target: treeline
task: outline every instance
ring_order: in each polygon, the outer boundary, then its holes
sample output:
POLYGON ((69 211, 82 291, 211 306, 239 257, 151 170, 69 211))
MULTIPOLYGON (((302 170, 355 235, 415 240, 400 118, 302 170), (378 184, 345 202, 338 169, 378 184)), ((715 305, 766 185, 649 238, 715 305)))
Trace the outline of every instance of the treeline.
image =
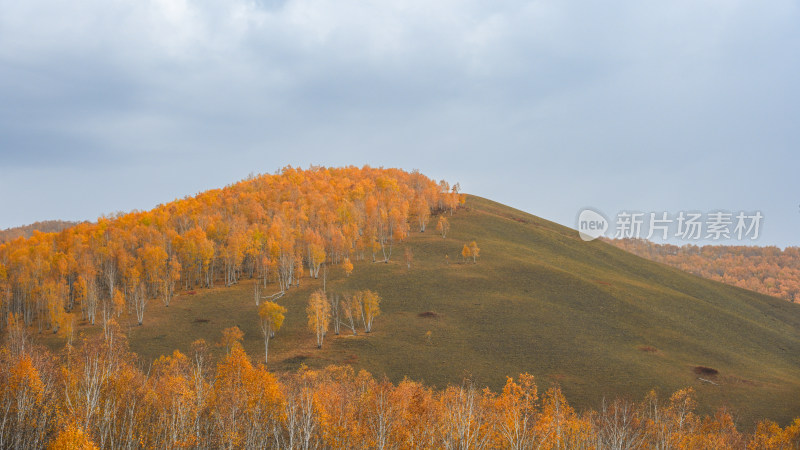
POLYGON ((279 376, 268 371, 263 364, 255 365, 240 346, 241 333, 225 332, 220 345, 227 350, 215 362, 205 341, 195 341, 188 356, 176 351, 142 370, 117 325, 54 354, 31 343, 24 326, 12 317, 0 353, 0 448, 110 449, 163 448, 352 448, 551 449, 730 448, 783 449, 800 447, 800 418, 784 428, 770 421, 760 422, 752 435, 739 432, 729 412, 722 410, 709 417, 696 414, 692 388, 680 390, 664 401, 651 392, 639 403, 617 400, 604 403, 598 410, 579 413, 572 408, 557 385, 540 394, 532 376, 525 374, 508 380, 500 393, 481 388, 468 381, 437 390, 407 379, 395 384, 362 371, 356 374, 350 366, 331 366, 320 371, 301 368, 298 372, 279 376))
POLYGON ((161 205, 152 210, 100 218, 97 223, 83 223, 56 233, 38 233, 0 245, 0 318, 14 312, 29 326, 35 323, 39 331, 63 329, 70 336, 76 315, 94 324, 99 320, 104 328, 123 312, 130 312, 141 325, 148 302, 158 298, 168 307, 177 286, 189 289, 212 287, 215 283, 234 284, 243 277, 257 278, 264 289, 274 284, 272 299, 299 283, 304 274, 317 278, 324 264, 342 264, 347 272, 352 271, 352 260, 390 261, 394 243, 404 239, 411 229, 423 231, 431 215, 451 212, 464 200, 457 187, 442 181, 438 183, 417 172, 367 167, 326 168, 314 167, 304 170, 287 167, 277 174, 254 176, 236 184, 161 205))
POLYGON ((57 220, 51 220, 47 221, 41 221, 31 224, 23 226, 8 228, 0 231, 0 243, 10 241, 21 237, 26 238, 32 236, 33 232, 36 231, 49 233, 50 232, 58 232, 78 224, 78 222, 74 222, 57 220))
POLYGON ((616 239, 607 241, 627 251, 650 260, 666 264, 693 274, 717 281, 795 302, 800 302, 800 247, 789 247, 783 250, 773 246, 766 247, 710 245, 701 246, 691 245, 677 246, 669 244, 656 244, 643 239, 616 239))

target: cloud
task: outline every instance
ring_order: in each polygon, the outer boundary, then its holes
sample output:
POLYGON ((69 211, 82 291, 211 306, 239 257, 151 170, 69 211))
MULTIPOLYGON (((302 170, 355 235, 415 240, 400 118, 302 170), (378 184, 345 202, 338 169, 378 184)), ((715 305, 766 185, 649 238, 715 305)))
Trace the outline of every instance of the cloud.
MULTIPOLYGON (((716 192, 725 177, 714 169, 733 155, 742 160, 727 168, 738 176, 758 171, 785 171, 787 152, 798 143, 799 96, 795 80, 800 64, 800 14, 797 3, 787 0, 770 2, 681 0, 672 2, 501 1, 209 0, 0 0, 0 177, 47 167, 126 172, 117 179, 151 178, 162 190, 125 186, 100 204, 86 206, 86 215, 162 201, 163 185, 182 193, 227 183, 250 172, 272 171, 283 165, 312 163, 395 165, 462 180, 462 185, 565 223, 589 201, 610 209, 655 198, 670 202, 693 201, 704 191, 733 210, 738 197, 716 192), (557 185, 563 193, 551 201, 536 200, 535 193, 557 185), (599 182, 607 184, 601 196, 585 195, 599 182), (755 151, 761 158, 754 163, 743 162, 755 151), (674 176, 690 177, 682 189, 674 176), (509 172, 521 185, 508 186, 509 172)), ((31 218, 39 218, 49 205, 45 195, 31 218)), ((790 198, 757 187, 788 205, 790 198)))

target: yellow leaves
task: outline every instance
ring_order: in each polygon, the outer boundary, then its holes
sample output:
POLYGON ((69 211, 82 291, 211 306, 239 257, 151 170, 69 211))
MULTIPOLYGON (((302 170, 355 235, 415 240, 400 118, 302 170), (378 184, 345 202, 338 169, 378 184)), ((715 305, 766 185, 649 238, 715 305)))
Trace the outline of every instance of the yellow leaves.
POLYGON ((282 388, 275 377, 262 366, 255 368, 241 346, 234 346, 231 351, 217 366, 217 374, 209 404, 209 411, 214 417, 216 427, 225 447, 239 447, 246 436, 245 428, 250 425, 261 427, 267 426, 266 420, 272 416, 277 420, 283 401, 282 388), (258 423, 257 420, 265 423, 258 423))
POLYGON ((471 251, 467 244, 464 244, 464 245, 461 252, 462 257, 464 260, 468 259, 471 255, 471 251))
POLYGON ((391 236, 394 240, 401 241, 408 235, 408 224, 406 219, 408 215, 407 207, 407 203, 404 203, 402 209, 395 207, 390 210, 388 218, 390 228, 392 231, 391 236))
POLYGON ((364 290, 361 294, 361 300, 365 319, 368 323, 367 332, 371 332, 371 327, 372 319, 373 319, 381 314, 380 307, 381 297, 376 292, 369 290, 364 290))
POLYGON ((167 356, 163 355, 161 356, 153 362, 153 367, 154 373, 158 376, 173 374, 184 373, 188 370, 189 362, 188 357, 183 354, 178 350, 174 350, 172 355, 167 356))
POLYGON ((468 244, 464 244, 461 253, 463 260, 467 260, 472 257, 473 263, 477 263, 476 262, 478 255, 479 257, 480 250, 475 241, 473 241, 468 244))
POLYGON ((66 425, 62 426, 54 440, 47 446, 47 450, 95 450, 98 448, 86 434, 82 428, 71 422, 66 425))
POLYGON ((618 400, 603 405, 601 411, 577 414, 557 386, 548 390, 541 400, 533 376, 524 374, 508 379, 500 393, 477 389, 468 382, 438 391, 406 379, 396 384, 375 378, 366 371, 355 372, 351 366, 331 366, 317 371, 303 367, 296 373, 283 375, 280 381, 261 364, 255 365, 239 344, 222 357, 214 370, 204 360, 206 353, 204 342, 195 343, 192 358, 176 351, 155 361, 146 376, 132 361, 131 355, 101 339, 87 340, 68 354, 68 363, 61 367, 62 376, 47 371, 55 369, 33 348, 17 354, 0 347, 0 405, 12 422, 10 430, 25 433, 42 430, 38 440, 4 441, 7 446, 18 448, 93 449, 92 437, 110 447, 112 442, 130 442, 145 448, 172 448, 200 446, 262 448, 307 442, 309 447, 332 448, 634 448, 777 449, 796 448, 800 440, 800 418, 784 428, 771 421, 759 422, 753 435, 742 435, 736 428, 731 415, 723 410, 707 417, 695 417, 692 389, 677 391, 663 406, 651 393, 639 404, 618 400))
POLYGON ((227 328, 222 331, 222 337, 220 342, 220 346, 225 347, 228 354, 230 354, 232 350, 241 347, 241 341, 243 340, 244 334, 237 326, 227 328))
POLYGON ((419 225, 420 232, 424 232, 426 228, 427 223, 430 217, 430 206, 427 200, 423 197, 418 197, 414 203, 414 215, 415 215, 419 225))
POLYGON ((461 386, 449 386, 439 396, 440 412, 438 420, 442 429, 440 438, 446 448, 481 448, 487 445, 492 433, 490 412, 487 407, 486 396, 481 394, 471 383, 466 382, 461 386))
POLYGON ((691 428, 695 426, 696 418, 694 412, 696 406, 696 402, 694 398, 694 388, 684 388, 672 394, 669 400, 669 405, 667 409, 667 414, 676 426, 679 432, 691 428))
POLYGON ((348 366, 330 366, 321 373, 316 373, 306 379, 313 379, 315 383, 313 394, 315 412, 319 420, 323 443, 330 448, 353 448, 362 436, 360 428, 356 423, 358 415, 358 402, 353 381, 353 369, 348 366))
POLYGON ((398 185, 398 181, 394 178, 386 176, 380 176, 374 181, 378 189, 386 191, 396 191, 399 189, 398 185))
MULTIPOLYGON (((785 431, 776 423, 769 420, 765 420, 758 423, 752 439, 748 448, 752 449, 767 450, 789 448, 790 441, 788 440, 785 431)), ((790 425, 787 430, 792 426, 790 425)))
MULTIPOLYGON (((228 353, 217 367, 217 382, 227 386, 241 382, 243 374, 253 369, 252 364, 241 345, 233 345, 228 353)), ((234 327, 226 330, 231 330, 239 328, 234 327)))
POLYGON ((319 244, 312 245, 310 251, 312 261, 324 261, 326 257, 326 253, 324 249, 323 245, 319 244))
POLYGON ((741 434, 737 431, 731 415, 726 410, 720 410, 713 416, 708 416, 703 419, 697 433, 693 433, 693 438, 689 440, 691 448, 724 449, 734 449, 741 448, 743 443, 741 434))
POLYGON ((201 267, 207 265, 213 256, 214 252, 213 243, 209 240, 205 231, 197 225, 179 237, 177 248, 182 260, 191 266, 197 265, 201 267))
POLYGON ((782 429, 778 424, 772 421, 766 420, 759 422, 751 440, 747 448, 755 450, 780 450, 790 448, 798 448, 800 445, 800 418, 796 418, 793 422, 782 429))
POLYGON ((84 302, 86 298, 87 292, 87 282, 82 276, 78 276, 77 280, 73 285, 73 294, 75 302, 80 303, 84 302))
POLYGON ((112 301, 112 310, 115 315, 119 316, 124 309, 125 303, 125 298, 123 294, 119 289, 115 289, 112 301))
POLYGON ((526 373, 519 376, 519 382, 515 382, 513 378, 509 377, 500 395, 495 396, 488 392, 483 393, 490 403, 493 412, 496 431, 493 439, 497 447, 520 448, 532 448, 536 437, 534 428, 539 418, 539 411, 537 407, 538 392, 532 375, 526 373))
POLYGON ((181 265, 179 261, 175 259, 170 259, 166 271, 167 274, 165 278, 168 280, 174 281, 180 279, 181 265))
POLYGON ((308 328, 316 334, 318 348, 321 348, 325 334, 329 327, 331 311, 329 302, 324 292, 317 290, 311 296, 306 310, 308 319, 308 328))
POLYGON ((351 262, 349 257, 345 257, 343 264, 343 268, 347 277, 349 277, 353 270, 353 265, 351 262))
MULTIPOLYGON (((160 428, 169 429, 170 433, 165 436, 164 446, 173 447, 185 445, 190 447, 196 440, 193 434, 193 421, 198 415, 196 400, 197 396, 196 390, 198 386, 194 383, 191 364, 188 357, 176 350, 171 356, 162 356, 153 363, 153 383, 152 387, 154 395, 152 401, 157 410, 157 416, 160 428)), ((201 383, 200 388, 204 388, 201 383)))
MULTIPOLYGON (((260 282, 278 284, 281 291, 297 286, 306 264, 315 278, 323 265, 342 263, 343 273, 349 276, 355 268, 351 258, 364 259, 371 248, 388 262, 394 245, 408 236, 411 223, 424 229, 432 213, 442 214, 451 192, 421 174, 366 166, 337 168, 286 169, 279 174, 252 176, 246 181, 165 204, 150 211, 114 214, 58 233, 35 233, 31 238, 0 244, 0 304, 25 318, 27 324, 38 321, 42 330, 49 325, 69 336, 73 335, 73 305, 77 303, 94 324, 94 314, 100 314, 106 342, 118 344, 125 340, 117 321, 128 305, 141 324, 146 302, 161 295, 168 306, 179 280, 187 291, 199 286, 211 287, 223 277, 228 284, 237 283, 242 276, 258 277, 260 282)), ((156 363, 154 379, 145 381, 142 374, 128 367, 122 370, 116 361, 106 361, 105 381, 120 375, 113 389, 107 383, 102 389, 118 390, 119 398, 131 399, 139 392, 125 391, 123 380, 136 381, 138 388, 152 382, 162 383, 147 395, 148 408, 170 399, 183 409, 176 393, 186 388, 186 357, 176 353, 156 363)), ((368 291, 346 298, 344 310, 354 333, 357 325, 370 332, 373 319, 380 315, 380 296, 368 291)), ((315 293, 309 301, 309 324, 321 344, 330 323, 330 307, 324 293, 315 293)), ((280 329, 287 310, 268 302, 259 316, 268 323, 268 335, 280 329)), ((230 354, 239 352, 242 330, 234 329, 225 332, 222 342, 230 354)), ((84 416, 77 423, 95 437, 91 422, 100 409, 96 405, 82 409, 84 416)), ((68 382, 77 387, 77 371, 68 382)), ((176 437, 174 444, 190 442, 176 437)), ((82 366, 76 361, 70 360, 74 367, 82 366)))
POLYGON ((23 354, 15 365, 11 368, 7 386, 10 391, 15 393, 18 398, 27 397, 37 405, 41 401, 45 393, 44 388, 44 384, 41 379, 38 370, 34 367, 33 362, 28 354, 23 354))
POLYGON ((534 381, 534 377, 527 373, 519 375, 518 383, 513 378, 508 377, 498 402, 503 405, 503 409, 520 408, 527 410, 535 407, 536 402, 538 399, 538 390, 534 381))
POLYGON ((262 323, 267 325, 266 332, 271 332, 273 333, 279 331, 284 320, 287 310, 285 307, 281 306, 274 302, 270 301, 263 301, 259 307, 258 313, 262 323))
POLYGON ((474 261, 479 255, 480 250, 475 241, 472 241, 469 245, 470 254, 472 257, 474 261))
POLYGON ((443 215, 439 215, 439 217, 436 228, 438 232, 442 235, 442 238, 446 238, 446 236, 450 228, 450 225, 448 219, 443 215))
POLYGON ((75 328, 75 321, 76 323, 75 315, 70 313, 65 313, 60 317, 59 328, 62 334, 66 339, 68 345, 71 345, 73 340, 75 328))

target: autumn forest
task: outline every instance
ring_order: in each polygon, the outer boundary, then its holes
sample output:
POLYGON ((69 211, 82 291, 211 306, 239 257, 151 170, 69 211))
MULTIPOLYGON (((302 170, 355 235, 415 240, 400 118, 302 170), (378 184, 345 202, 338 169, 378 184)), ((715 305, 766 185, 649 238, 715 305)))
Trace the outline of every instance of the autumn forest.
POLYGON ((782 250, 776 247, 693 245, 678 246, 670 244, 657 244, 641 239, 616 239, 608 241, 619 247, 642 257, 674 267, 706 278, 769 295, 779 297, 792 302, 800 302, 800 247, 790 247, 782 250))
MULTIPOLYGON (((270 341, 281 332, 289 308, 299 307, 282 301, 298 287, 312 280, 320 285, 302 302, 307 331, 321 349, 330 335, 379 333, 385 303, 381 290, 368 288, 340 293, 325 288, 333 276, 350 277, 362 265, 387 266, 393 262, 411 270, 415 256, 405 244, 411 235, 427 232, 444 241, 455 218, 464 213, 465 197, 458 184, 432 180, 418 171, 364 167, 285 169, 141 211, 113 215, 49 232, 35 231, 0 243, 0 448, 459 448, 616 448, 775 448, 800 448, 800 419, 780 424, 764 418, 752 427, 737 426, 735 412, 722 408, 710 414, 700 413, 694 388, 688 386, 661 397, 653 391, 641 398, 609 398, 593 408, 576 410, 556 382, 540 390, 532 374, 509 373, 502 389, 493 391, 465 375, 462 382, 438 388, 407 378, 398 381, 340 364, 289 371, 270 370, 270 341), (149 362, 130 350, 125 324, 146 328, 153 302, 168 308, 179 293, 233 286, 252 281, 253 315, 263 338, 263 354, 251 354, 242 347, 243 332, 236 326, 192 343, 190 352, 177 351, 149 362), (59 349, 45 348, 38 338, 57 335, 59 349)), ((614 243, 628 251, 719 281, 795 301, 798 292, 795 250, 671 248, 626 241, 614 243)), ((486 255, 481 240, 458 241, 458 253, 440 255, 442 266, 480 267, 486 255)), ((698 376, 714 386, 720 380, 704 373, 698 376)), ((527 219, 500 217, 534 227, 527 219)), ((600 280, 600 287, 612 289, 611 282, 600 280)), ((645 348, 637 353, 658 353, 658 349, 645 348)))

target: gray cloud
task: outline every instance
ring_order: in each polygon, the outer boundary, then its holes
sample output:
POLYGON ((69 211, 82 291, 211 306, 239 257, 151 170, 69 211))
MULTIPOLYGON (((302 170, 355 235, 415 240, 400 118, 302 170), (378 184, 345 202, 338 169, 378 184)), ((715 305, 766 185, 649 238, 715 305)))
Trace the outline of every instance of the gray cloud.
POLYGON ((0 198, 0 228, 52 217, 89 218, 118 209, 143 208, 207 188, 224 185, 253 172, 271 172, 287 164, 365 164, 398 166, 461 182, 468 191, 503 201, 571 226, 579 207, 590 205, 612 213, 621 209, 762 209, 771 225, 761 243, 795 244, 798 182, 794 178, 800 100, 795 82, 800 65, 800 16, 796 2, 690 1, 665 2, 445 1, 378 2, 310 0, 268 1, 154 0, 0 1, 0 190, 26 194, 0 198))

